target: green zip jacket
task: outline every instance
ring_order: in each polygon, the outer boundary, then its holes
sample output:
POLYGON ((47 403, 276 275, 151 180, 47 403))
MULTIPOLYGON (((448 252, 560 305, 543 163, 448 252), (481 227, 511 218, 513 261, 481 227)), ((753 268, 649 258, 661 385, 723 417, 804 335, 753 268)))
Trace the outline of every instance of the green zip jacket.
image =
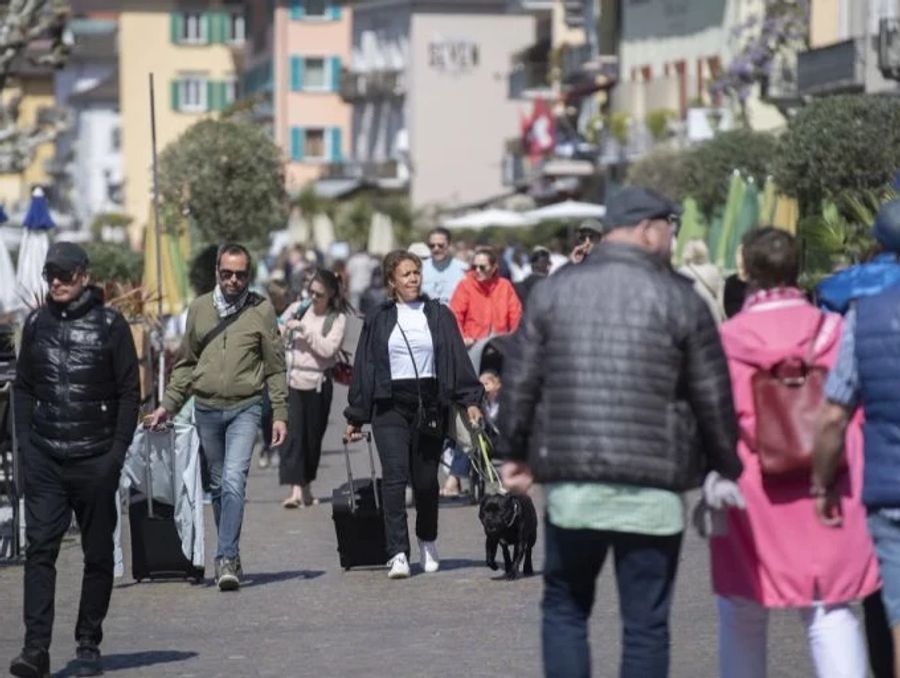
POLYGON ((221 321, 212 301, 212 292, 196 298, 189 307, 185 332, 162 404, 169 413, 177 413, 192 394, 199 405, 215 409, 230 409, 243 406, 261 398, 265 386, 268 386, 274 421, 287 421, 287 393, 285 355, 273 307, 267 300, 243 311, 240 317, 212 340, 201 356, 197 356, 199 342, 221 321))

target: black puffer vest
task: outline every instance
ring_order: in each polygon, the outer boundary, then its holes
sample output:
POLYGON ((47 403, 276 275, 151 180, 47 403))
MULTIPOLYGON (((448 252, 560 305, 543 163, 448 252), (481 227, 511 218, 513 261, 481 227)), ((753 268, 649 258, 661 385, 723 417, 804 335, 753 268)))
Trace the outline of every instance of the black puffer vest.
POLYGON ((33 313, 27 321, 33 325, 34 344, 23 348, 33 365, 35 398, 30 439, 36 447, 57 458, 90 457, 108 452, 112 447, 117 417, 118 399, 110 346, 110 327, 115 317, 115 311, 104 307, 102 294, 98 288, 88 287, 78 299, 66 305, 60 305, 50 301, 47 306, 33 313))

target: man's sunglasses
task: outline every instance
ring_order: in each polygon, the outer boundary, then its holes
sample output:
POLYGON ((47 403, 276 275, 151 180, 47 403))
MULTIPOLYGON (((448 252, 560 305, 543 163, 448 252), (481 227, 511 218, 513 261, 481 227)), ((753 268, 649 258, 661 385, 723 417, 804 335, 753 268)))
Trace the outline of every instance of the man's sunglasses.
POLYGON ((429 242, 428 245, 429 249, 437 249, 441 250, 447 248, 447 244, 446 243, 434 242, 429 242))
POLYGON ((242 271, 233 271, 225 269, 220 269, 218 273, 220 281, 225 282, 233 278, 235 278, 241 282, 248 280, 249 276, 249 271, 246 270, 242 271))
POLYGON ((45 267, 42 272, 42 277, 48 284, 56 280, 63 284, 71 284, 80 272, 77 270, 71 270, 71 271, 52 266, 50 267, 45 267))

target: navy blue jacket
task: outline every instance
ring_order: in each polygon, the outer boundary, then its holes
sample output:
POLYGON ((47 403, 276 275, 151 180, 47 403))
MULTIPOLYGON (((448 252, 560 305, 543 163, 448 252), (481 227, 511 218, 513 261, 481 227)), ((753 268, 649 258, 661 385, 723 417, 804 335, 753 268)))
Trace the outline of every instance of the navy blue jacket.
POLYGON ((860 298, 858 302, 855 348, 860 380, 860 394, 866 420, 864 429, 865 449, 865 467, 863 501, 869 508, 900 507, 900 288, 889 288, 879 295, 860 298))

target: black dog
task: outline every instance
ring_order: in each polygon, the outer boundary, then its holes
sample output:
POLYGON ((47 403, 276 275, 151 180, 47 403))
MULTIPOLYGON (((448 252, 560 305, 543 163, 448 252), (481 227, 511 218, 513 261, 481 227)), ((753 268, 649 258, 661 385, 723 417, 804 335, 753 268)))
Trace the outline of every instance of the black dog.
POLYGON ((519 568, 523 565, 523 575, 533 575, 532 552, 537 536, 537 514, 532 500, 526 495, 505 495, 495 494, 483 497, 480 505, 479 518, 483 525, 486 536, 486 564, 493 570, 497 570, 496 554, 498 545, 502 546, 505 570, 508 579, 516 579, 519 575, 519 568), (513 557, 510 557, 509 546, 513 546, 513 557))

